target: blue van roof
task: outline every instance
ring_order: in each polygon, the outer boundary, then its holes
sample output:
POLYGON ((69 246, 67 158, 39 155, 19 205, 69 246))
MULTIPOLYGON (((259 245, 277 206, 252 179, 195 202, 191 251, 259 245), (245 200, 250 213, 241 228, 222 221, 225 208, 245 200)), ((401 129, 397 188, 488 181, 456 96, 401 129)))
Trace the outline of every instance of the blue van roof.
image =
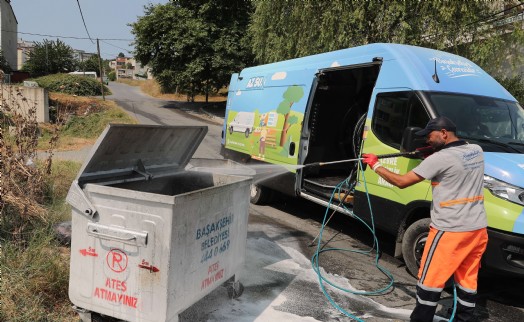
POLYGON ((377 43, 288 60, 244 69, 240 74, 244 79, 252 77, 265 77, 266 85, 278 86, 278 82, 287 79, 282 85, 298 85, 311 82, 313 75, 322 69, 367 63, 371 63, 374 58, 381 58, 383 62, 376 85, 376 89, 384 89, 407 88, 415 90, 423 90, 460 93, 487 96, 516 101, 512 95, 477 65, 463 57, 442 51, 408 45, 377 43), (435 82, 432 77, 436 72, 440 81, 439 83, 435 82))

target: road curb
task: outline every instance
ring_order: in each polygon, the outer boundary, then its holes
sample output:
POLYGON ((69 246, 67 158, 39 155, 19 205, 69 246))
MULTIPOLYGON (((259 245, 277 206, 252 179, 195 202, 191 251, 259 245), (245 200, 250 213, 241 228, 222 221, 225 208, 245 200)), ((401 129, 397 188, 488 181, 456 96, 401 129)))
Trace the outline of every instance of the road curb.
POLYGON ((200 112, 206 115, 206 117, 214 123, 218 125, 223 125, 224 122, 224 118, 218 116, 213 114, 213 113, 206 111, 204 107, 202 107, 198 109, 200 112))

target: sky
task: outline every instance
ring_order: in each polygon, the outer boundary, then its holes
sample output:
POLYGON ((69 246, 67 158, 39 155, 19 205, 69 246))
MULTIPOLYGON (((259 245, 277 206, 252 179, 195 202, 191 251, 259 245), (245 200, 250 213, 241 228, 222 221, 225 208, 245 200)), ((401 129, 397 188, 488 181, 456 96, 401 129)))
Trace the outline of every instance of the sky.
POLYGON ((165 4, 169 0, 11 0, 11 5, 18 22, 18 39, 41 42, 45 39, 56 41, 57 38, 73 48, 92 53, 97 53, 97 43, 95 39, 99 38, 101 56, 105 59, 113 59, 121 52, 131 58, 133 48, 132 43, 133 37, 129 23, 137 22, 137 17, 144 15, 144 5, 149 3, 156 4, 165 4), (86 27, 85 28, 80 9, 83 15, 86 27))

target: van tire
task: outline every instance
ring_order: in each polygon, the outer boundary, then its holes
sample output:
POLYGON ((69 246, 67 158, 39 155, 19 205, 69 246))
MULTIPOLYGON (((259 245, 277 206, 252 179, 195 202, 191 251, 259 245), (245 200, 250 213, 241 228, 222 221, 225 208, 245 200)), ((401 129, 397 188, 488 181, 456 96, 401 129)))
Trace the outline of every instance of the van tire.
POLYGON ((250 133, 249 129, 246 129, 245 132, 245 137, 248 138, 250 133))
POLYGON ((262 205, 267 203, 271 200, 272 193, 271 189, 255 184, 251 184, 250 193, 250 202, 253 204, 258 205, 262 205))
POLYGON ((411 275, 417 277, 424 248, 429 232, 430 218, 424 218, 415 222, 408 227, 404 234, 402 241, 402 248, 403 258, 406 265, 407 269, 411 275))
POLYGON ((233 132, 233 128, 231 125, 229 128, 229 133, 232 134, 233 132))

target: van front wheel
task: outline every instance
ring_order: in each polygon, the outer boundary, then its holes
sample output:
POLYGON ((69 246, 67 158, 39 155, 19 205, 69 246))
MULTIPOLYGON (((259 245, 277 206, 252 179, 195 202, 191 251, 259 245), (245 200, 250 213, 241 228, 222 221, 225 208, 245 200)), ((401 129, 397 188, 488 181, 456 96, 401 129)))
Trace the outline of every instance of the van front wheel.
POLYGON ((427 239, 429 232, 430 218, 425 218, 417 221, 410 225, 406 231, 403 237, 402 242, 402 246, 403 258, 408 270, 413 276, 417 277, 422 257, 423 252, 427 239))
POLYGON ((250 194, 250 202, 254 204, 259 205, 264 204, 270 201, 271 196, 272 192, 269 188, 254 184, 251 185, 250 194))

